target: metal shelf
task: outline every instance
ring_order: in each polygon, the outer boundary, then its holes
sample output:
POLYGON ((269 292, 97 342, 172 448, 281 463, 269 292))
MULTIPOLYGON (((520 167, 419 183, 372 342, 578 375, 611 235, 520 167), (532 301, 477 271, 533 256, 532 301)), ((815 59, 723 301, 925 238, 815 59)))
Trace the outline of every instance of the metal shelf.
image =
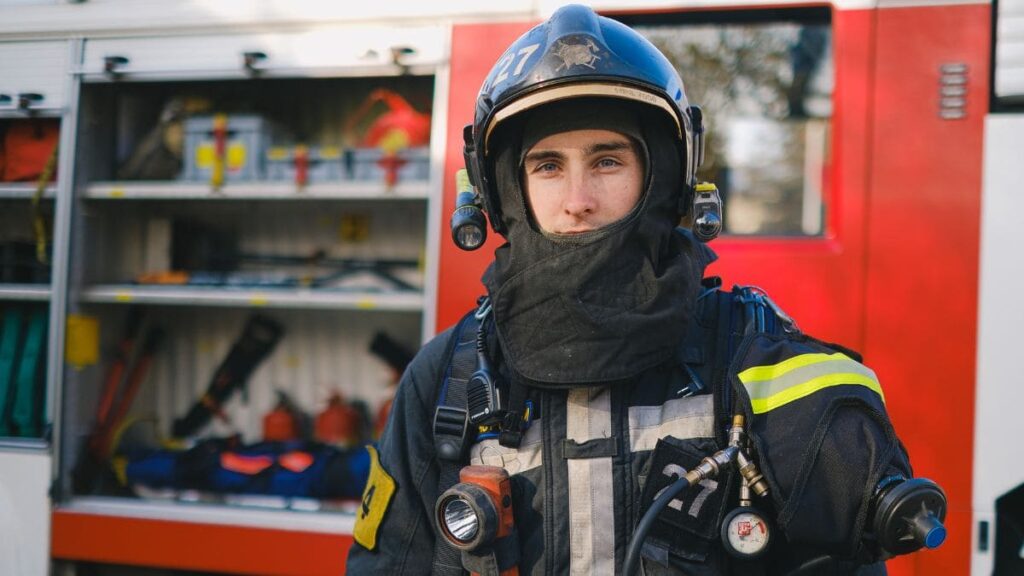
POLYGON ((160 501, 109 497, 87 496, 76 497, 61 505, 61 509, 68 512, 130 518, 184 522, 199 524, 215 524, 335 534, 352 534, 355 518, 354 513, 340 510, 332 511, 305 509, 286 509, 284 504, 279 508, 268 506, 241 506, 236 504, 196 502, 179 499, 160 501))
POLYGON ((419 181, 399 183, 389 189, 379 182, 372 181, 311 184, 301 189, 291 182, 261 182, 229 183, 215 191, 208 183, 169 181, 147 181, 143 182, 97 182, 86 187, 83 197, 88 199, 105 200, 297 200, 422 200, 429 198, 430 188, 428 181, 419 181))
POLYGON ((5 300, 38 301, 48 301, 51 297, 51 289, 49 284, 0 284, 0 301, 5 300))
POLYGON ((93 303, 172 305, 192 305, 234 307, 262 307, 304 309, 374 310, 422 312, 425 298, 421 292, 367 292, 302 289, 244 289, 220 287, 184 287, 120 285, 96 285, 83 290, 82 301, 93 303))
POLYGON ((10 452, 14 451, 25 452, 44 452, 48 450, 50 445, 47 441, 39 438, 4 437, 0 437, 0 452, 10 452))
MULTIPOLYGON (((36 191, 37 185, 33 183, 0 183, 0 199, 31 199, 34 195, 36 191)), ((57 187, 53 184, 49 184, 45 189, 43 194, 43 198, 48 199, 54 199, 57 187)))
POLYGON ((39 118, 55 118, 60 119, 62 116, 62 112, 60 109, 48 108, 32 108, 28 111, 13 107, 4 107, 0 109, 0 119, 9 120, 22 120, 30 117, 39 118))

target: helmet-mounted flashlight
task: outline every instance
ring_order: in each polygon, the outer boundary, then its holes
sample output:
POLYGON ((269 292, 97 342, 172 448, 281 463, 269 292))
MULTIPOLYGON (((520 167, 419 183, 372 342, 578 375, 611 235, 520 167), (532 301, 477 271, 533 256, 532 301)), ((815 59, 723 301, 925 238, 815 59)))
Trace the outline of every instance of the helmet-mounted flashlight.
POLYGON ((471 184, 466 169, 460 169, 456 174, 456 206, 450 221, 451 231, 453 240, 458 247, 467 251, 472 251, 482 246, 486 239, 487 233, 487 222, 481 206, 481 201, 471 184))
POLYGON ((718 189, 713 183, 701 182, 694 187, 693 210, 693 225, 692 230, 696 238, 703 242, 708 242, 716 238, 722 230, 722 202, 718 189))

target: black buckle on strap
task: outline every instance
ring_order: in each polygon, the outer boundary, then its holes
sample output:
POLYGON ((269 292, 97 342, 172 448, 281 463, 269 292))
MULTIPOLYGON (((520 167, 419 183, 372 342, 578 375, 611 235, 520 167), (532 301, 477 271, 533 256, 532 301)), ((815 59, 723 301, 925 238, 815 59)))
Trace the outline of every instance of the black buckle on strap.
POLYGON ((501 446, 518 449, 521 444, 523 435, 522 426, 522 414, 509 410, 504 416, 500 425, 499 442, 501 446))
POLYGON ((466 409, 441 405, 436 408, 433 425, 435 449, 438 457, 443 460, 451 460, 458 461, 463 459, 469 433, 469 419, 466 409))

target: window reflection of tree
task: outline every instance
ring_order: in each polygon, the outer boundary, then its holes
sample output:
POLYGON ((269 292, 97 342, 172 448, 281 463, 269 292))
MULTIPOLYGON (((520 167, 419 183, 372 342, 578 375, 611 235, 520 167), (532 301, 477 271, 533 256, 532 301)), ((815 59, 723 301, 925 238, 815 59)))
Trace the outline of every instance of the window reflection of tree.
POLYGON ((804 197, 805 188, 820 196, 816 181, 805 183, 806 161, 825 157, 823 152, 805 149, 805 141, 824 143, 831 114, 831 68, 830 33, 828 25, 804 25, 777 23, 750 25, 669 25, 636 27, 674 62, 683 77, 690 102, 702 106, 708 127, 705 164, 699 177, 717 183, 725 200, 726 233, 788 235, 821 234, 820 201, 804 197), (819 211, 808 219, 806 211, 819 211))

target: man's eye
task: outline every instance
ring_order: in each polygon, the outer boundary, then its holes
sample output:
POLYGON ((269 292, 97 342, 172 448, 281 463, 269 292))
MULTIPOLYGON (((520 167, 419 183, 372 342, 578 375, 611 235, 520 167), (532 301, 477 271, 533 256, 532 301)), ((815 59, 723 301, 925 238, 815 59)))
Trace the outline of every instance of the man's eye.
POLYGON ((598 166, 602 168, 610 168, 620 166, 621 162, 614 158, 604 158, 598 161, 598 166))
POLYGON ((551 172, 557 170, 557 165, 552 162, 547 162, 539 164, 535 167, 535 172, 551 172))

